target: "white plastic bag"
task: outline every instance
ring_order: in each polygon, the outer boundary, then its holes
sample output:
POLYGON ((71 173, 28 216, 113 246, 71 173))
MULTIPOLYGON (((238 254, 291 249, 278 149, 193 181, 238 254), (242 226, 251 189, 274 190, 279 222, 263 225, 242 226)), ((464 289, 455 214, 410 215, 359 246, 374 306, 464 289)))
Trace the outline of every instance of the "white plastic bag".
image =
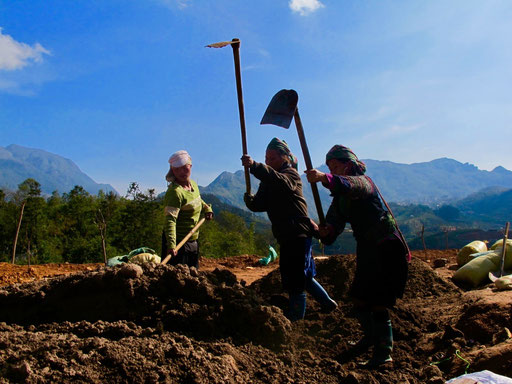
POLYGON ((448 384, 458 384, 467 383, 469 379, 474 381, 475 383, 482 384, 512 384, 512 379, 508 377, 496 374, 487 370, 482 371, 463 375, 450 380, 445 383, 448 384))

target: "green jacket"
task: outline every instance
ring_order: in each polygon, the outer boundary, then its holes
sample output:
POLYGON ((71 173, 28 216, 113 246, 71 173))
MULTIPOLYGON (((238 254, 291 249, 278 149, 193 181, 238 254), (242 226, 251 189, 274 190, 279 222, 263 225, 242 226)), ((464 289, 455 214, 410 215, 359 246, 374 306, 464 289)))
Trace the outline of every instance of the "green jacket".
MULTIPOLYGON (((164 209, 165 219, 164 232, 167 239, 168 249, 173 249, 190 231, 198 222, 202 213, 212 212, 211 207, 202 200, 199 191, 198 185, 192 180, 190 180, 192 187, 191 191, 186 190, 178 184, 173 182, 169 185, 164 198, 164 209)), ((189 241, 197 240, 200 231, 196 231, 190 238, 189 241)))

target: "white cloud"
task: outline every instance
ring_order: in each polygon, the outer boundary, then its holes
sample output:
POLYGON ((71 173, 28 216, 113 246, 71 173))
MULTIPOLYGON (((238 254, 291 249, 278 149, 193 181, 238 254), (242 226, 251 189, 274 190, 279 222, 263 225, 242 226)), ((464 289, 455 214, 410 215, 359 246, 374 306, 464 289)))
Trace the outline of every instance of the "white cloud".
POLYGON ((383 129, 374 130, 370 131, 363 135, 363 140, 383 140, 403 135, 407 135, 422 129, 424 126, 424 124, 404 125, 395 124, 383 129))
POLYGON ((290 0, 289 2, 289 6, 292 11, 295 12, 299 13, 300 15, 304 16, 317 10, 325 6, 318 0, 290 0))
POLYGON ((259 54, 264 57, 270 57, 270 52, 268 50, 260 48, 258 51, 259 54))
POLYGON ((177 0, 176 3, 177 1, 178 8, 183 9, 189 6, 191 1, 189 0, 177 0))
POLYGON ((0 27, 0 70, 6 70, 10 71, 20 69, 26 66, 31 62, 41 62, 44 54, 48 55, 51 53, 38 43, 37 43, 32 46, 15 41, 11 36, 2 34, 2 30, 0 27))
POLYGON ((155 0, 166 7, 171 9, 176 7, 179 9, 183 9, 191 5, 191 0, 155 0))
POLYGON ((394 125, 389 128, 388 131, 389 134, 398 134, 411 132, 416 131, 422 127, 422 125, 418 124, 416 125, 405 126, 403 125, 394 125))
POLYGON ((10 80, 6 79, 0 78, 0 90, 7 90, 7 91, 16 89, 17 85, 16 83, 10 80))

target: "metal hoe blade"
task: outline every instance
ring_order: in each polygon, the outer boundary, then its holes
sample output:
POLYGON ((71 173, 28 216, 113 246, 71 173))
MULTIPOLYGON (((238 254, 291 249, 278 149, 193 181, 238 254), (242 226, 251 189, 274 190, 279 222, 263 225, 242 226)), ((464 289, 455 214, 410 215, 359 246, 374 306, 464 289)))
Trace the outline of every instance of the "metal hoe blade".
POLYGON ((298 93, 294 90, 287 90, 283 89, 274 95, 269 104, 260 123, 261 124, 270 124, 279 126, 288 129, 294 116, 297 107, 298 99, 298 93))
POLYGON ((214 48, 220 48, 225 47, 225 46, 234 44, 240 42, 238 41, 225 41, 223 42, 213 43, 205 46, 205 47, 214 48))

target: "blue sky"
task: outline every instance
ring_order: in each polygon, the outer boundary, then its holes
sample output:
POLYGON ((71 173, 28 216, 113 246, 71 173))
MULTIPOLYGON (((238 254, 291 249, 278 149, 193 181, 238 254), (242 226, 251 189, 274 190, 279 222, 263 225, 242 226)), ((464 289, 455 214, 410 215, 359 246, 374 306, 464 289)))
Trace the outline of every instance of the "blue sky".
POLYGON ((413 164, 445 156, 489 170, 499 165, 512 170, 512 100, 510 88, 512 77, 512 1, 449 0, 411 1, 279 0, 123 0, 21 0, 0 2, 0 147, 13 144, 42 149, 69 158, 97 182, 110 183, 123 195, 132 180, 144 187, 164 191, 168 157, 176 150, 187 149, 193 158, 193 179, 206 186, 222 171, 239 171, 242 152, 232 50, 228 47, 220 49, 204 48, 208 44, 240 37, 242 74, 249 155, 261 162, 267 142, 275 136, 285 139, 300 160, 300 170, 305 169, 294 125, 289 130, 258 124, 271 98, 280 88, 295 89, 299 95, 299 109, 314 166, 322 164, 327 150, 336 143, 350 146, 359 157, 413 164))

